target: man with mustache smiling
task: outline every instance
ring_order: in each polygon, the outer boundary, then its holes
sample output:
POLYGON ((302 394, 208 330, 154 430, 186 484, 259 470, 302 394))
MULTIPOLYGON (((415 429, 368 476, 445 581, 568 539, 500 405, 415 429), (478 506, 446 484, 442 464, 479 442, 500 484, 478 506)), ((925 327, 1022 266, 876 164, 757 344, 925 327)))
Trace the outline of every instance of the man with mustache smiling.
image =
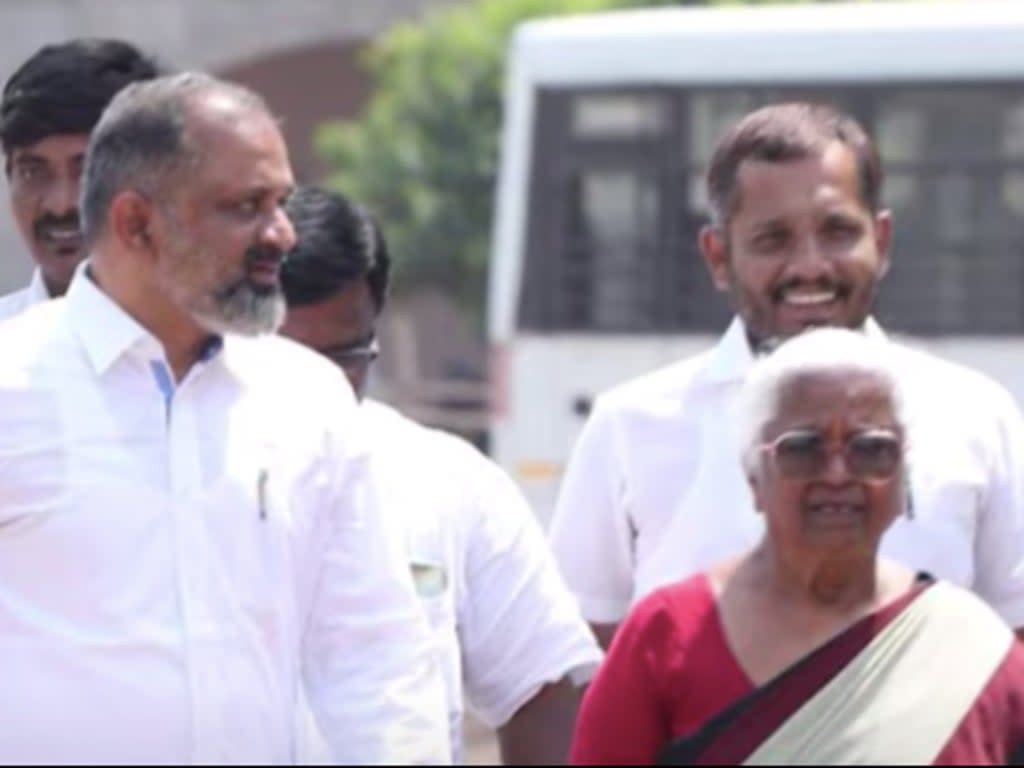
POLYGON ((30 305, 64 295, 79 262, 84 258, 78 208, 79 182, 89 135, 110 99, 128 83, 155 78, 159 69, 158 64, 129 43, 111 39, 77 39, 42 47, 7 80, 0 104, 0 133, 14 219, 36 265, 30 286, 0 298, 0 320, 17 314, 30 305))
MULTIPOLYGON (((712 222, 700 234, 699 245, 716 288, 729 295, 737 316, 714 349, 613 389, 599 398, 569 461, 551 528, 553 549, 586 617, 606 647, 631 604, 660 586, 686 577, 754 545, 762 530, 740 465, 734 421, 737 395, 756 355, 768 353, 781 341, 814 326, 842 326, 884 336, 870 314, 880 282, 889 268, 890 213, 880 207, 882 172, 875 146, 855 120, 828 107, 795 103, 770 105, 747 115, 725 133, 712 155, 707 180, 712 222)), ((914 510, 889 529, 882 543, 883 554, 978 592, 1014 628, 1024 627, 1024 423, 1008 392, 975 371, 891 342, 910 394, 910 477, 914 510)))

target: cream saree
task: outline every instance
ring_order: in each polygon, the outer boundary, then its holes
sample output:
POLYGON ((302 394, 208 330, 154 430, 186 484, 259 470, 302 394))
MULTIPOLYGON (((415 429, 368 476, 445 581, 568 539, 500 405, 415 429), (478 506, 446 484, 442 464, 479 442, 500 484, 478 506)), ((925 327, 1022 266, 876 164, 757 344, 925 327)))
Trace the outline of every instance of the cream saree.
MULTIPOLYGON (((1000 733, 957 733, 966 724, 975 723, 969 716, 1002 670, 1015 639, 1011 630, 983 603, 966 591, 941 582, 928 584, 893 617, 877 627, 869 622, 847 630, 861 632, 863 638, 838 637, 706 723, 703 728, 668 745, 661 755, 661 764, 829 765, 933 764, 954 739, 963 738, 972 744, 999 742, 1000 733)), ((1013 755, 997 755, 977 754, 970 762, 1008 761, 1013 755)), ((1000 729, 997 722, 982 727, 1000 729)))

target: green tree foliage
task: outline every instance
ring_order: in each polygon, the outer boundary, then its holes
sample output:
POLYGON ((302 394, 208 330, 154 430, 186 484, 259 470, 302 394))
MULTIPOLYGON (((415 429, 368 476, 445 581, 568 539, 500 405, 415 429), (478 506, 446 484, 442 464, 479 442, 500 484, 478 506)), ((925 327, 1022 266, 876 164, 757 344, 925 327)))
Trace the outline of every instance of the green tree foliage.
POLYGON ((319 130, 316 143, 333 170, 327 183, 369 206, 382 221, 396 259, 400 285, 425 281, 445 286, 478 323, 482 318, 500 130, 505 54, 514 26, 529 18, 580 13, 634 6, 694 5, 703 3, 676 0, 478 0, 437 11, 422 22, 397 26, 368 48, 365 63, 376 85, 372 100, 358 121, 329 123, 319 130))

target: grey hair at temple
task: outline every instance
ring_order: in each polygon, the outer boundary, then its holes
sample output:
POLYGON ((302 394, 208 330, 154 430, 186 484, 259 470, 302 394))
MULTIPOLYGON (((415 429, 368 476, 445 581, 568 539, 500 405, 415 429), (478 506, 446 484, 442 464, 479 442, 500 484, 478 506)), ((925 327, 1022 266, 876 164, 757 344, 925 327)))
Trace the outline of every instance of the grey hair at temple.
POLYGON ((202 149, 189 140, 188 121, 190 104, 199 96, 215 93, 234 100, 241 105, 269 114, 268 108, 262 97, 245 87, 198 72, 185 72, 129 85, 117 94, 105 110, 90 138, 83 175, 80 204, 83 237, 87 246, 93 245, 104 230, 111 203, 118 193, 131 189, 157 202, 163 202, 167 185, 180 172, 196 166, 202 157, 202 149))

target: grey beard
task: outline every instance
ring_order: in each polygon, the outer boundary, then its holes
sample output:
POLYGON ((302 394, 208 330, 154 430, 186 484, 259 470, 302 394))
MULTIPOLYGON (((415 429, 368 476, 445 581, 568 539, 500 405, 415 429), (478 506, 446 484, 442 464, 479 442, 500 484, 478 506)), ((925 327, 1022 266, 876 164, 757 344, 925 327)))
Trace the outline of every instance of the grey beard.
POLYGON ((261 292, 253 290, 250 286, 243 284, 232 287, 230 291, 208 298, 198 307, 193 307, 193 314, 197 322, 209 332, 220 335, 228 333, 250 336, 277 332, 285 319, 286 307, 283 296, 279 291, 261 292))

